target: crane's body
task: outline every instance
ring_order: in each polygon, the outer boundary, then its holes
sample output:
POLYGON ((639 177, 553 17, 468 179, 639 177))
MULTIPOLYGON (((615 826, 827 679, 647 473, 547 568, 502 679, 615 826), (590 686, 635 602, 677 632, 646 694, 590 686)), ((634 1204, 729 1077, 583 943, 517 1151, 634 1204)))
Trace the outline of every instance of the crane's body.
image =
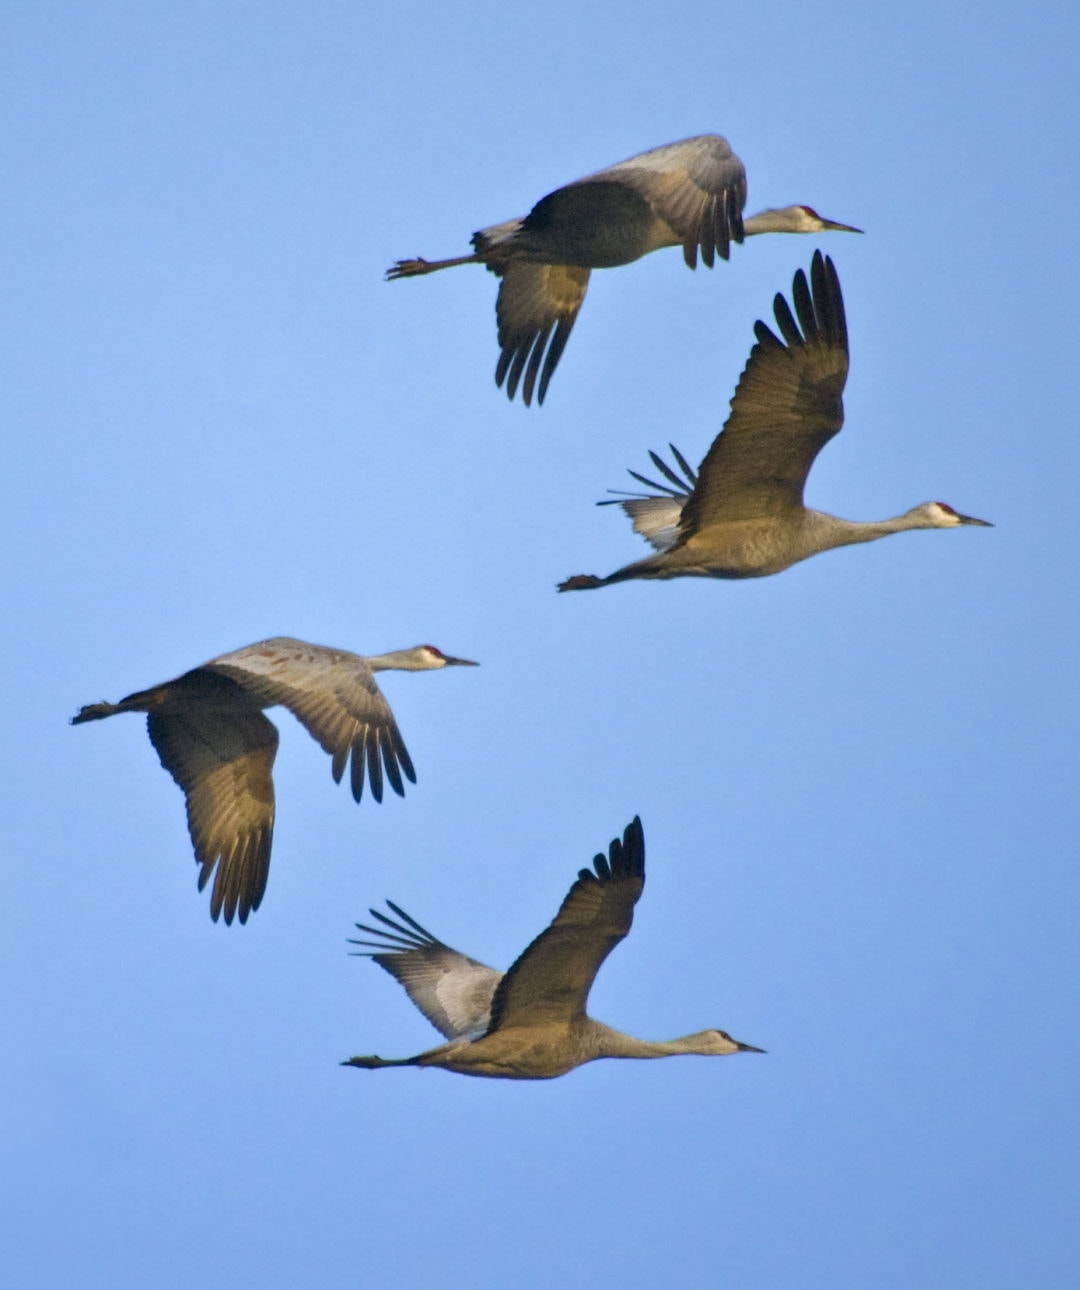
POLYGON ((670 1041, 642 1041, 586 1016, 568 1022, 537 1027, 506 1028, 476 1040, 455 1040, 408 1059, 353 1058, 344 1064, 369 1069, 391 1066, 436 1067, 462 1074, 486 1077, 531 1080, 557 1078, 588 1062, 604 1058, 649 1059, 677 1055, 728 1055, 738 1052, 762 1052, 758 1048, 732 1040, 721 1031, 707 1030, 670 1041))
POLYGON ((832 261, 815 251, 811 269, 812 290, 802 269, 795 275, 792 294, 796 315, 781 294, 773 302, 780 339, 760 320, 755 326, 756 342, 732 400, 729 418, 696 473, 672 445, 679 472, 652 452, 652 461, 668 482, 662 484, 632 471, 630 475, 656 492, 634 495, 619 503, 657 553, 601 577, 579 574, 560 583, 559 591, 590 589, 632 579, 664 579, 686 576, 737 579, 772 575, 823 551, 917 529, 990 526, 941 502, 925 502, 893 518, 872 522, 852 521, 804 506, 804 485, 817 454, 843 425, 842 395, 848 371, 848 340, 842 293, 832 261))
POLYGON ((403 775, 415 784, 416 774, 391 710, 373 678, 376 672, 393 669, 413 672, 474 663, 446 656, 430 645, 367 657, 282 636, 256 643, 218 657, 166 683, 130 695, 116 703, 86 704, 71 721, 77 725, 123 712, 146 712, 148 733, 162 763, 185 794, 189 831, 200 870, 198 886, 201 891, 215 872, 210 915, 229 924, 237 913, 242 924, 261 902, 267 882, 275 809, 272 769, 278 745, 278 731, 261 710, 276 705, 286 705, 332 758, 332 776, 339 783, 351 758, 351 790, 359 803, 366 778, 374 800, 382 800, 384 776, 397 795, 404 796, 403 775))
POLYGON ((608 857, 596 855, 593 870, 582 869, 552 924, 531 943, 505 975, 449 948, 391 902, 387 902, 396 919, 371 909, 382 928, 357 924, 358 929, 380 939, 352 941, 376 952, 367 954, 402 984, 414 1003, 449 1041, 410 1058, 353 1057, 342 1064, 367 1069, 400 1066, 435 1067, 474 1076, 519 1079, 551 1079, 599 1058, 653 1058, 675 1055, 727 1055, 743 1051, 762 1052, 719 1030, 706 1030, 671 1041, 642 1041, 589 1018, 585 1010, 592 983, 605 958, 630 930, 634 907, 644 885, 644 843, 640 820, 635 819, 610 846, 608 857))
POLYGON ((853 227, 823 218, 807 205, 765 210, 744 220, 742 213, 746 195, 746 170, 725 139, 717 135, 702 135, 654 148, 553 191, 537 203, 528 215, 483 228, 472 236, 473 254, 433 262, 418 258, 398 261, 388 272, 389 280, 417 276, 464 264, 481 263, 502 279, 496 306, 500 352, 495 379, 512 400, 521 381, 524 402, 529 405, 538 382, 538 403, 542 403, 585 296, 591 270, 626 265, 657 249, 681 245, 687 266, 695 269, 698 257, 711 269, 717 256, 727 260, 732 242, 742 242, 745 236, 771 232, 807 233, 829 230, 861 232, 853 227))
POLYGON ((734 580, 775 575, 816 554, 849 545, 870 542, 895 533, 924 528, 954 527, 957 523, 989 526, 987 522, 959 516, 952 522, 948 516, 957 514, 940 503, 926 503, 894 518, 873 522, 849 521, 827 513, 806 508, 779 529, 773 519, 739 520, 723 526, 719 533, 706 528, 678 546, 625 566, 604 578, 580 574, 560 586, 560 590, 579 590, 635 579, 667 579, 690 576, 734 580))

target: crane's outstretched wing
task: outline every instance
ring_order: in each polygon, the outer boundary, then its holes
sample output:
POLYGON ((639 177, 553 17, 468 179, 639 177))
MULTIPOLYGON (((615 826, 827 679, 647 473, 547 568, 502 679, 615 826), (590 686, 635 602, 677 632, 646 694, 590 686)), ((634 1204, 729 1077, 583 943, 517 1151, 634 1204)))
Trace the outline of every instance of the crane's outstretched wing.
POLYGON ((643 536, 660 553, 669 550, 677 544, 683 507, 696 484, 697 474, 673 443, 668 445, 678 466, 683 472, 682 477, 653 450, 649 453, 654 465, 670 483, 660 483, 632 470, 627 471, 635 479, 656 493, 624 493, 620 490, 608 490, 618 496, 600 501, 598 505, 621 505, 631 520, 635 531, 643 536))
POLYGON ((290 638, 273 638, 215 658, 200 669, 228 676, 264 705, 282 704, 292 712, 332 758, 333 780, 340 782, 351 755, 351 788, 355 801, 361 800, 366 770, 370 791, 377 802, 382 800, 384 772, 396 794, 403 795, 402 773, 415 784, 416 774, 390 708, 376 685, 374 674, 363 659, 348 652, 315 645, 290 638))
POLYGON ((210 913, 215 922, 222 913, 228 925, 237 914, 242 925, 261 902, 267 882, 275 810, 272 769, 278 743, 278 730, 237 686, 227 709, 221 706, 220 699, 211 694, 202 702, 195 691, 208 679, 223 686, 223 678, 195 678, 184 688, 193 690, 183 711, 151 712, 147 718, 148 733, 163 765, 185 793, 189 832, 201 870, 198 883, 200 892, 214 874, 210 913))
POLYGON ((783 296, 777 293, 773 307, 782 341, 761 321, 755 323, 756 341, 735 393, 727 422, 702 462, 696 487, 682 511, 680 542, 711 523, 779 516, 801 507, 806 478, 820 449, 840 430, 843 422, 842 396, 848 369, 848 341, 843 300, 833 261, 816 251, 812 260, 810 286, 802 269, 795 274, 792 293, 797 322, 783 296))
POLYGON ((682 240, 684 258, 689 268, 696 268, 698 249, 706 266, 713 267, 715 255, 727 260, 731 242, 743 242, 742 212, 747 190, 745 168, 723 136, 702 135, 658 147, 592 174, 568 188, 614 181, 629 187, 645 199, 651 209, 682 240))
POLYGON ((388 899, 386 904, 400 922, 373 908, 368 912, 391 931, 356 923, 357 929, 379 939, 375 941, 350 939, 349 943, 367 948, 360 953, 371 958, 402 984, 412 1001, 428 1020, 448 1039, 477 1038, 488 1030, 493 995, 503 974, 445 945, 388 899))
POLYGON ((590 274, 589 268, 533 263, 522 260, 511 260, 492 269, 502 277, 496 307, 500 353, 496 371, 496 385, 501 387, 505 379, 507 395, 512 400, 523 377, 522 395, 525 405, 529 406, 539 375, 538 402, 543 403, 548 385, 568 340, 585 296, 590 274))
POLYGON ((612 840, 608 858, 598 854, 594 859, 594 871, 583 868, 552 923, 521 954, 499 983, 492 1002, 489 1034, 501 1028, 567 1022, 583 1014, 595 975, 612 949, 626 936, 632 924, 633 910, 644 886, 644 841, 640 819, 635 817, 621 839, 612 840))

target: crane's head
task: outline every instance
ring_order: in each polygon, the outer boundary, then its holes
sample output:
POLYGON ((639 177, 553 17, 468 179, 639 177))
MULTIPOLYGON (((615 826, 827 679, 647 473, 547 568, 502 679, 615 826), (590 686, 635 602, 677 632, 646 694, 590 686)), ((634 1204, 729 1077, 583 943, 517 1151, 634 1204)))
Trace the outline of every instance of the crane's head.
POLYGON ((987 527, 993 527, 993 523, 960 513, 947 504, 939 501, 925 503, 915 509, 911 514, 925 520, 925 527, 948 528, 964 525, 987 527))
POLYGON ((432 645, 421 645, 409 650, 401 652, 403 658, 408 658, 410 662, 398 664, 408 670, 422 670, 439 669, 449 666, 477 666, 478 664, 472 661, 446 655, 432 645))
POLYGON ((803 204, 797 204, 788 207, 767 209, 744 219, 744 232, 748 235, 769 232, 801 233, 806 234, 827 231, 843 231, 862 233, 861 229, 824 218, 811 207, 803 204))
POLYGON ((694 1050, 704 1055, 728 1055, 740 1052, 765 1053, 763 1049, 734 1040, 727 1032, 719 1029, 707 1029, 692 1037, 699 1046, 694 1050))
POLYGON ((845 231, 861 234, 865 231, 855 227, 821 217, 814 209, 806 205, 798 205, 792 209, 799 213, 798 219, 802 226, 797 230, 801 232, 845 231))

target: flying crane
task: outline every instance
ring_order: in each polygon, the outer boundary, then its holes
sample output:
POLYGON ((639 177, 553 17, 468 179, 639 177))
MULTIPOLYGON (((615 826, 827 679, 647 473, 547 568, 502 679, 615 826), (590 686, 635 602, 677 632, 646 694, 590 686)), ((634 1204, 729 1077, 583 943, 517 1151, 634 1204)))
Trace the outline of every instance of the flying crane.
POLYGON ((658 483, 631 470, 631 475, 657 493, 633 495, 621 504, 635 527, 658 552, 605 576, 577 575, 559 583, 559 591, 590 589, 630 579, 664 579, 687 576, 733 579, 772 575, 820 552, 909 530, 992 524, 960 513, 943 502, 926 502, 894 518, 876 522, 853 522, 804 506, 804 485, 818 453, 843 425, 842 395, 848 371, 848 341, 843 299, 833 261, 817 251, 811 264, 811 288, 802 269, 795 274, 792 295, 797 321, 783 295, 775 296, 774 311, 781 339, 759 320, 755 325, 756 341, 733 398, 729 417, 696 473, 673 445, 672 450, 683 477, 653 452, 652 459, 669 484, 658 483))
POLYGON ((638 817, 610 844, 608 855, 596 854, 592 869, 582 869, 552 923, 525 949, 505 975, 446 946, 392 902, 386 902, 396 919, 372 909, 382 928, 357 923, 357 929, 379 940, 351 940, 403 985, 411 1000, 449 1042, 408 1059, 355 1056, 342 1065, 371 1069, 395 1066, 439 1067, 464 1074, 517 1079, 555 1078, 587 1062, 603 1058, 654 1058, 682 1054, 719 1055, 764 1051, 733 1039, 727 1032, 712 1028, 670 1041, 644 1041, 622 1033, 586 1016, 587 998, 599 968, 613 948, 628 934, 644 882, 644 837, 638 817))
POLYGON ((200 892, 214 875, 210 911, 215 922, 222 913, 228 925, 236 914, 242 925, 260 905, 267 883, 275 809, 272 769, 278 746, 278 731, 261 709, 281 704, 289 709, 332 758, 332 778, 339 783, 351 758, 350 786, 355 801, 360 802, 366 775, 371 795, 381 803, 384 777, 399 796, 404 794, 402 775, 416 783, 414 768, 389 706, 375 682, 375 673, 386 670, 420 671, 475 663, 445 655, 430 644, 370 657, 284 637, 262 641, 222 655, 170 681, 112 703, 86 704, 71 722, 79 724, 130 711, 147 713, 148 735, 162 763, 185 794, 189 832, 200 867, 200 892))
POLYGON ((538 401, 541 405, 586 294, 591 269, 625 265, 658 248, 682 245, 685 263, 694 270, 698 256, 711 268, 717 255, 727 260, 731 242, 742 243, 744 236, 770 232, 811 233, 829 230, 862 232, 852 226, 825 219, 806 204, 765 210, 744 220, 742 214, 747 188, 745 168, 723 136, 701 135, 649 150, 558 189, 541 199, 527 215, 479 230, 472 236, 473 254, 437 261, 420 259, 398 260, 387 273, 388 280, 412 277, 463 264, 482 263, 501 279, 496 308, 500 352, 495 379, 512 400, 521 381, 523 402, 529 406, 539 376, 538 401))

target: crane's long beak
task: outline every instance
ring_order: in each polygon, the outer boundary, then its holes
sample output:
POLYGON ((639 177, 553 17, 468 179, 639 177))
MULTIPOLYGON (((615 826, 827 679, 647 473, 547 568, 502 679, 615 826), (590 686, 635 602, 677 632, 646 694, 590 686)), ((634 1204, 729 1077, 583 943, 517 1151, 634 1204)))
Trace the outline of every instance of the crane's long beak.
POLYGON ((823 226, 825 230, 836 231, 846 231, 854 233, 863 234, 864 230, 841 223, 822 218, 823 226))
POLYGON ((747 1044, 736 1041, 737 1045, 739 1051, 746 1052, 760 1053, 765 1054, 767 1050, 747 1044))
POLYGON ((969 525, 985 527, 994 527, 993 523, 991 522, 957 513, 957 518, 960 524, 965 525, 969 525))
POLYGON ((478 666, 479 664, 473 661, 467 660, 460 658, 444 656, 444 662, 446 666, 456 665, 471 666, 478 666))

